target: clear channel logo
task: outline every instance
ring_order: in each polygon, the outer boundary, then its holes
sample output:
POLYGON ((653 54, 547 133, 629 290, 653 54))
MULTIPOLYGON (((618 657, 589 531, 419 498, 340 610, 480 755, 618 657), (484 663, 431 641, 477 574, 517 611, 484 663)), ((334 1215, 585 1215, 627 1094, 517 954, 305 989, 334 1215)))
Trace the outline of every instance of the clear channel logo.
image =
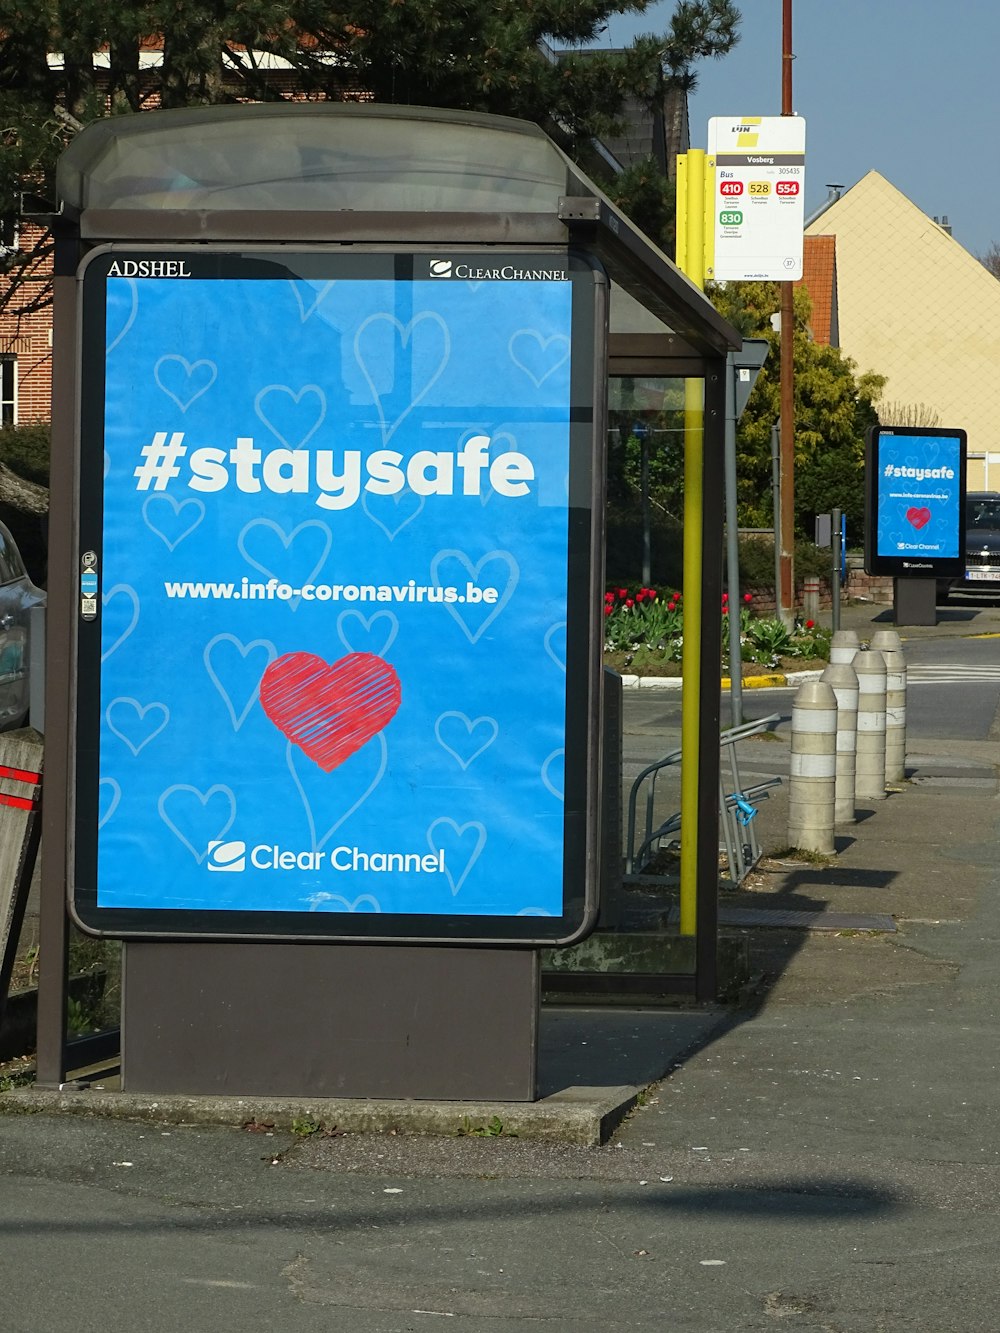
POLYGON ((448 259, 429 259, 428 264, 429 278, 463 280, 473 282, 496 281, 567 282, 571 275, 566 268, 523 268, 509 262, 495 267, 448 259))
POLYGON ((214 873, 244 873, 251 870, 289 872, 299 871, 333 873, 396 873, 447 874, 444 848, 433 851, 412 849, 402 850, 371 850, 342 845, 329 850, 297 850, 284 848, 277 844, 262 843, 249 847, 244 840, 213 840, 208 843, 204 863, 208 871, 214 873))
POLYGON ((246 871, 246 842, 238 841, 213 841, 208 844, 206 862, 208 871, 219 873, 238 873, 246 871))

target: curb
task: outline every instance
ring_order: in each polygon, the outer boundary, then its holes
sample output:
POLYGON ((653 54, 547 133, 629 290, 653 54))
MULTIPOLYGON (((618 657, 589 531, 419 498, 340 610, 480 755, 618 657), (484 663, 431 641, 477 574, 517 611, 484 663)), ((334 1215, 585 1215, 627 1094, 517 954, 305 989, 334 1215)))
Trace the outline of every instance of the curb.
POLYGON ((597 1147, 606 1141, 639 1099, 640 1087, 611 1087, 572 1087, 533 1103, 511 1102, 453 1102, 307 1098, 292 1100, 276 1098, 134 1094, 93 1090, 70 1091, 22 1088, 0 1095, 0 1115, 53 1113, 178 1125, 242 1127, 253 1121, 293 1134, 295 1121, 306 1121, 352 1133, 387 1133, 455 1137, 500 1122, 504 1136, 597 1147))
MULTIPOLYGON (((800 672, 770 673, 752 677, 744 677, 742 683, 743 689, 774 688, 785 688, 797 685, 808 680, 819 679, 823 672, 818 670, 800 672)), ((683 685, 682 677, 669 677, 621 675, 623 689, 656 690, 681 690, 683 685)), ((722 677, 720 683, 722 690, 731 688, 731 678, 722 677)))

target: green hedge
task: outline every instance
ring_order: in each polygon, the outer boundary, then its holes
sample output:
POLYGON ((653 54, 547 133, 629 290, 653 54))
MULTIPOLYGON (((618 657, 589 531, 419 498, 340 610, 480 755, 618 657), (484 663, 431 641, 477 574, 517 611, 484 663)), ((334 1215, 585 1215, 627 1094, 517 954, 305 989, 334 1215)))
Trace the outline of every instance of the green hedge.
MULTIPOLYGON (((634 515, 609 512, 607 520, 607 586, 638 586, 642 568, 642 542, 641 527, 634 515)), ((668 517, 654 515, 651 527, 651 583, 656 587, 681 588, 683 580, 683 525, 668 517)), ((770 588, 774 587, 774 546, 770 534, 741 536, 739 544, 740 591, 770 588)), ((796 579, 815 576, 829 577, 832 566, 832 550, 817 547, 811 542, 799 540, 795 543, 794 564, 796 579)))
POLYGON ((47 487, 49 483, 49 467, 51 431, 48 423, 41 422, 14 426, 6 426, 0 429, 0 460, 20 477, 47 487))

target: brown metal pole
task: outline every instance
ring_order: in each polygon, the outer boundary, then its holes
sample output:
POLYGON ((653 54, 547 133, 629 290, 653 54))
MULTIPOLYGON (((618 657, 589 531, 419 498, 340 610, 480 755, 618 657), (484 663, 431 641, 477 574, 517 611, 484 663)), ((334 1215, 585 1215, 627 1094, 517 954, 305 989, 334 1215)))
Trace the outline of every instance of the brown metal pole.
POLYGON ((57 247, 57 274, 54 280, 53 329, 54 358, 46 654, 45 761, 45 795, 42 813, 42 856, 39 925, 39 974, 37 1024, 37 1084, 57 1088, 66 1078, 66 1014, 69 925, 67 910, 66 861, 67 803, 70 780, 68 765, 71 636, 74 623, 71 592, 74 584, 73 535, 74 516, 73 493, 76 398, 74 352, 76 341, 76 285, 73 273, 75 246, 57 247))
MULTIPOLYGON (((780 511, 781 523, 780 588, 777 600, 779 617, 786 626, 791 627, 794 617, 794 373, 793 364, 794 334, 794 299, 792 282, 781 283, 780 328, 780 511)), ((782 0, 782 65, 781 78, 782 100, 781 115, 793 115, 792 84, 792 0, 782 0)))

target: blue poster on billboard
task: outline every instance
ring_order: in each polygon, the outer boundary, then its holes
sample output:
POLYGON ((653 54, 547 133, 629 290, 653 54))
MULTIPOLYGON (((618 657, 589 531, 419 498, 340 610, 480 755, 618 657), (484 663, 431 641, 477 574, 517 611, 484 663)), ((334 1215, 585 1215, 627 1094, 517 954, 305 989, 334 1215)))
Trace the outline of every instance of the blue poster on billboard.
POLYGON ((571 934, 584 920, 587 688, 573 690, 573 674, 588 676, 594 424, 594 272, 565 255, 539 254, 513 260, 388 254, 134 253, 116 248, 94 256, 85 269, 80 621, 76 912, 86 926, 125 933, 533 939, 571 934))
POLYGON ((964 568, 964 506, 966 479, 966 432, 936 428, 877 427, 869 432, 867 458, 866 570, 872 574, 919 577, 931 577, 961 573, 964 568))

